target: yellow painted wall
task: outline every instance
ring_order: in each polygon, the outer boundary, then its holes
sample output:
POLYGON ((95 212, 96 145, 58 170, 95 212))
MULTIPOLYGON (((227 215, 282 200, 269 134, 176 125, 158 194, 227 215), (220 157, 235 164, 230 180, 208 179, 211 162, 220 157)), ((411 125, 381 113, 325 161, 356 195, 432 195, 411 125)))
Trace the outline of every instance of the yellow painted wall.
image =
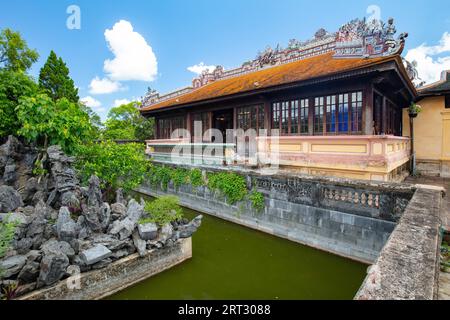
MULTIPOLYGON (((438 97, 426 97, 417 103, 422 107, 422 111, 414 120, 414 146, 416 153, 416 158, 419 160, 443 160, 443 137, 444 133, 443 126, 443 114, 450 109, 445 109, 445 99, 443 95, 438 97)), ((410 133, 408 110, 403 108, 403 135, 409 137, 410 133)))

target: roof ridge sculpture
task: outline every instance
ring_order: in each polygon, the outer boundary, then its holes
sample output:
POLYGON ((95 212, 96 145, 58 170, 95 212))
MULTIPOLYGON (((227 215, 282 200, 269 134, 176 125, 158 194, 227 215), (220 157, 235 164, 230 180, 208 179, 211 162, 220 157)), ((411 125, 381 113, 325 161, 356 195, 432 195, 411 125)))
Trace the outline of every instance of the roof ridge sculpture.
POLYGON ((239 67, 228 70, 219 65, 210 73, 207 69, 192 81, 192 85, 163 95, 150 89, 142 99, 142 108, 185 94, 202 87, 212 82, 253 72, 268 68, 293 62, 328 53, 334 52, 333 57, 337 59, 360 58, 371 58, 401 54, 408 34, 403 33, 395 40, 396 30, 393 17, 385 23, 379 19, 368 22, 364 19, 355 19, 341 26, 337 32, 331 33, 322 28, 315 33, 314 38, 303 42, 296 39, 291 39, 286 48, 282 48, 279 44, 274 48, 267 46, 265 50, 258 53, 255 59, 245 62, 239 67))

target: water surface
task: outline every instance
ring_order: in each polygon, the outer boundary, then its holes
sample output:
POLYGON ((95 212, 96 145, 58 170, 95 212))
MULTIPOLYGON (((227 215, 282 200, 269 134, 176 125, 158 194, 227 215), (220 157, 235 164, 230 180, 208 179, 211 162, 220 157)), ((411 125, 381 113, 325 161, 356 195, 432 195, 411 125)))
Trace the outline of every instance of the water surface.
MULTIPOLYGON (((257 231, 204 214, 202 226, 193 237, 193 258, 112 296, 109 299, 148 299, 152 300, 163 299, 353 299, 366 274, 366 265, 257 231)), ((184 208, 184 215, 190 219, 200 213, 184 208)))

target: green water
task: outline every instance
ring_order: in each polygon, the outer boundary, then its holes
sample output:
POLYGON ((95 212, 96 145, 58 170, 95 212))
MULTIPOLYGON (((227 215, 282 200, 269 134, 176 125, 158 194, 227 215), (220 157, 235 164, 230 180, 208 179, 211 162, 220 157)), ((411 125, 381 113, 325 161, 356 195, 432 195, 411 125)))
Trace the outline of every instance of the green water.
MULTIPOLYGON (((204 215, 202 226, 193 237, 193 255, 192 259, 114 295, 109 299, 148 299, 152 300, 163 299, 352 299, 365 277, 367 266, 363 264, 307 247, 210 216, 204 215)), ((191 219, 199 213, 188 209, 184 209, 185 216, 191 219)))

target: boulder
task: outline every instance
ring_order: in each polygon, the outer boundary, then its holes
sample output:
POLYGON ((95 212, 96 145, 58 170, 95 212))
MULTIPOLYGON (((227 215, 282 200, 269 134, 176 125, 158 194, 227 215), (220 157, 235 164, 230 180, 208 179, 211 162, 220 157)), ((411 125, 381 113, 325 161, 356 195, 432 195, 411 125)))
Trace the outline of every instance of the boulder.
POLYGON ((105 202, 106 203, 103 203, 99 210, 99 220, 102 230, 106 230, 110 222, 111 214, 111 210, 109 204, 105 202))
POLYGON ((160 233, 158 237, 158 241, 163 242, 167 241, 168 239, 172 237, 173 233, 173 228, 171 224, 169 223, 168 223, 161 227, 160 233))
POLYGON ((31 283, 36 281, 39 275, 40 271, 40 264, 37 262, 31 261, 33 262, 29 262, 23 267, 18 276, 18 280, 23 283, 31 283))
POLYGON ((158 234, 158 228, 156 224, 154 223, 146 223, 144 224, 138 224, 138 230, 140 238, 144 240, 153 240, 157 238, 158 234))
POLYGON ((92 236, 92 243, 95 244, 99 244, 103 245, 109 249, 109 250, 114 251, 122 249, 128 246, 128 240, 121 240, 114 236, 107 234, 97 234, 92 236))
POLYGON ((94 175, 90 177, 89 181, 88 198, 87 205, 90 207, 100 207, 103 203, 102 199, 102 195, 100 185, 100 181, 98 177, 94 175))
POLYGON ((41 250, 42 251, 44 255, 64 255, 71 259, 75 257, 75 252, 73 248, 72 248, 70 244, 64 241, 59 241, 55 239, 50 239, 42 245, 41 250))
POLYGON ((63 193, 61 197, 61 206, 64 206, 70 208, 79 209, 80 207, 80 202, 75 192, 69 191, 64 193, 63 193))
POLYGON ((139 233, 136 231, 134 231, 132 235, 134 245, 136 248, 138 252, 141 257, 145 256, 147 252, 146 247, 146 241, 142 240, 139 236, 139 233))
POLYGON ((144 207, 134 200, 130 200, 127 211, 127 216, 123 219, 114 221, 110 230, 109 229, 109 233, 114 235, 119 233, 120 239, 125 239, 131 236, 132 233, 136 227, 139 220, 143 214, 144 211, 144 207))
POLYGON ((119 203, 124 205, 125 206, 127 205, 127 201, 125 199, 123 194, 123 190, 122 188, 118 188, 116 192, 116 203, 119 203))
POLYGON ((6 165, 4 169, 3 180, 5 184, 10 185, 14 185, 15 182, 17 178, 16 171, 16 165, 12 164, 13 165, 6 165))
POLYGON ((18 212, 14 212, 12 213, 1 213, 0 216, 0 221, 7 223, 15 222, 16 223, 21 227, 27 227, 28 225, 28 220, 25 214, 18 212))
POLYGON ((27 261, 30 262, 37 261, 35 262, 40 262, 42 257, 42 252, 38 250, 30 250, 26 255, 27 261))
POLYGON ((0 212, 5 212, 7 213, 12 212, 18 208, 23 206, 24 205, 20 193, 13 189, 12 187, 3 185, 4 186, 0 186, 0 212))
POLYGON ((203 216, 199 215, 200 216, 195 217, 192 221, 185 225, 182 225, 178 227, 178 231, 180 239, 181 238, 188 238, 192 236, 192 234, 196 232, 197 230, 201 225, 202 220, 203 216))
POLYGON ((126 214, 127 209, 125 205, 122 203, 115 203, 111 205, 111 210, 112 214, 114 214, 120 216, 125 216, 126 214))
POLYGON ((9 257, 0 261, 0 270, 2 270, 4 279, 5 278, 9 278, 19 273, 24 266, 27 261, 27 260, 26 256, 22 255, 15 255, 10 257, 9 257))
POLYGON ((83 260, 85 264, 89 266, 94 264, 104 259, 109 258, 112 254, 112 252, 107 248, 103 245, 98 244, 91 248, 87 250, 82 251, 80 255, 81 259, 83 260))
POLYGON ((32 238, 23 238, 19 240, 13 240, 12 247, 15 250, 20 254, 24 254, 28 253, 33 246, 33 244, 34 242, 32 238))
POLYGON ((58 217, 56 224, 57 235, 59 240, 69 242, 69 243, 73 240, 77 238, 79 231, 78 225, 71 219, 70 213, 67 207, 61 207, 59 212, 58 217))
POLYGON ((62 279, 66 274, 66 270, 69 265, 69 259, 66 255, 62 254, 46 254, 42 259, 40 265, 40 271, 37 283, 38 288, 45 286, 49 286, 54 284, 58 281, 62 279))

